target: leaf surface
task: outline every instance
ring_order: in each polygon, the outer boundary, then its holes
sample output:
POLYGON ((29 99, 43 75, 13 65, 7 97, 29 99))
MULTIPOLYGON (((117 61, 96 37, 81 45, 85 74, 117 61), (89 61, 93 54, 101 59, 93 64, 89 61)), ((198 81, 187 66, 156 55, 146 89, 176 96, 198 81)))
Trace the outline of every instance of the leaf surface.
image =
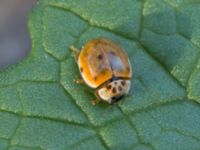
POLYGON ((172 0, 148 0, 144 1, 134 0, 109 0, 94 1, 90 0, 41 0, 33 9, 30 16, 29 26, 32 40, 32 50, 29 56, 19 63, 0 72, 0 149, 19 150, 59 150, 70 149, 75 150, 92 149, 106 150, 110 149, 158 150, 191 150, 200 149, 200 58, 200 2, 193 0, 184 0, 180 1, 172 0), (128 54, 134 72, 129 96, 125 97, 116 105, 110 105, 102 103, 94 106, 89 102, 95 98, 93 91, 84 85, 78 85, 73 81, 80 78, 77 65, 69 49, 69 45, 74 45, 80 49, 86 41, 97 37, 103 37, 111 39, 121 45, 128 54))

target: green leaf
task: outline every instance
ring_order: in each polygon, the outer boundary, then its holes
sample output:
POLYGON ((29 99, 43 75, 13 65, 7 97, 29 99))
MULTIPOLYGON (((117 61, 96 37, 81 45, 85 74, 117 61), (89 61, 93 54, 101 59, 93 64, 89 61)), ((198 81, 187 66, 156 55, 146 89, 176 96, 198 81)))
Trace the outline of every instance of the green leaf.
POLYGON ((103 0, 99 1, 91 0, 41 0, 33 9, 30 16, 29 26, 32 40, 32 50, 28 57, 19 63, 0 72, 0 150, 8 150, 73 150, 92 149, 104 150, 108 149, 161 150, 193 150, 200 149, 200 42, 200 2, 193 0, 145 0, 127 0, 123 1, 117 0, 103 0), (120 44, 128 54, 134 71, 130 95, 124 98, 116 105, 110 105, 103 103, 93 106, 90 101, 95 98, 93 91, 86 86, 77 84, 73 81, 80 78, 78 67, 69 49, 69 45, 74 45, 80 49, 86 41, 97 37, 106 37, 120 44))

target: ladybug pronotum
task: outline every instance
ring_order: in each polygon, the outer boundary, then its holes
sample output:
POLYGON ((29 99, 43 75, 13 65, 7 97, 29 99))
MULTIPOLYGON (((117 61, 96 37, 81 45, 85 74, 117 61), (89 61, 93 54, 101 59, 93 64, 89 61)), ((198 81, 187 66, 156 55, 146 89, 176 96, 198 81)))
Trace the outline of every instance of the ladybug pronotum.
MULTIPOLYGON (((127 55, 123 49, 115 43, 107 39, 99 38, 98 39, 94 39, 86 43, 82 50, 78 52, 77 59, 78 66, 82 77, 84 81, 87 85, 95 90, 95 94, 96 94, 98 98, 109 103, 110 104, 116 103, 122 96, 127 95, 130 89, 131 84, 132 72, 132 68, 127 55)), ((76 48, 72 46, 71 49, 77 52, 76 48)))

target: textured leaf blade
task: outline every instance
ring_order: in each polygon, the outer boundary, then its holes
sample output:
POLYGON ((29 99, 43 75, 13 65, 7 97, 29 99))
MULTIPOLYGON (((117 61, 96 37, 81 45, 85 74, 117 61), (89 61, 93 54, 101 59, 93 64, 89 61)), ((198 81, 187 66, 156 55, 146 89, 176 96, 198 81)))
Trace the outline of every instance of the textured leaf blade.
POLYGON ((119 1, 104 1, 56 0, 42 0, 32 11, 29 23, 33 46, 31 54, 24 60, 18 64, 0 72, 0 149, 21 150, 90 149, 130 149, 139 150, 164 149, 168 150, 187 149, 200 149, 199 116, 200 111, 199 104, 200 100, 199 89, 199 38, 199 13, 200 5, 193 1, 158 0, 140 1, 135 0, 119 1), (68 47, 73 44, 80 49, 86 41, 97 37, 104 37, 109 38, 118 43, 125 49, 129 56, 134 72, 130 94, 116 105, 108 105, 103 103, 93 106, 90 101, 95 98, 94 93, 87 86, 75 84, 74 79, 80 78, 79 71, 68 47))

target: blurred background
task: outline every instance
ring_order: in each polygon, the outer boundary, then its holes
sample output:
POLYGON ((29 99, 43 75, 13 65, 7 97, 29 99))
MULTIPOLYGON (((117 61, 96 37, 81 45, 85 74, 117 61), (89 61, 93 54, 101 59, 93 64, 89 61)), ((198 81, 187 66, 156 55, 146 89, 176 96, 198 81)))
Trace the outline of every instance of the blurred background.
POLYGON ((36 4, 37 0, 0 0, 0 70, 1 70, 11 64, 17 63, 21 59, 27 55, 31 49, 31 42, 28 30, 28 16, 31 9, 34 4, 36 4))

